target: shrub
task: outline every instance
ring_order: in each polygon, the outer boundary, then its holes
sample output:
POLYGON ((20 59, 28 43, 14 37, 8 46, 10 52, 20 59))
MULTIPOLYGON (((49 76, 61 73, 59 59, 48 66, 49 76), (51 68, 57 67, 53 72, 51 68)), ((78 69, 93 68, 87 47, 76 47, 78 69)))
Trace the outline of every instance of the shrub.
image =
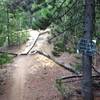
POLYGON ((10 63, 12 59, 12 57, 6 53, 0 53, 0 64, 2 69, 2 65, 5 64, 10 63))

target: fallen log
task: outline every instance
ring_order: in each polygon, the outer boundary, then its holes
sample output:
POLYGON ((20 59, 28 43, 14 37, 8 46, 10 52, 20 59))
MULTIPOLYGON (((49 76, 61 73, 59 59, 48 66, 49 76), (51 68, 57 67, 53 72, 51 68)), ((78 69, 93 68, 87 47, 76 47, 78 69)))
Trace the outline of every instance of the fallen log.
POLYGON ((39 36, 43 35, 50 32, 50 30, 46 30, 42 32, 40 30, 39 33, 40 33, 39 36))
MULTIPOLYGON (((19 55, 28 55, 32 49, 35 45, 37 43, 39 36, 43 35, 49 32, 49 30, 47 30, 42 32, 41 31, 38 31, 38 33, 35 35, 36 37, 34 38, 33 44, 29 47, 29 49, 27 49, 19 55), (37 35, 37 36, 36 36, 37 35)), ((34 34, 34 33, 33 33, 34 34)))
MULTIPOLYGON (((56 86, 58 90, 65 99, 63 100, 67 100, 68 99, 69 100, 70 96, 71 98, 76 97, 80 98, 78 97, 82 98, 81 86, 81 82, 83 75, 78 75, 80 76, 73 75, 75 76, 70 76, 66 77, 66 76, 62 78, 56 79, 56 86), (78 83, 78 87, 77 85, 78 83)), ((100 95, 100 74, 99 76, 97 75, 98 76, 94 75, 92 76, 94 81, 93 81, 92 85, 93 87, 94 95, 95 97, 99 97, 100 95)))
MULTIPOLYGON (((64 76, 58 79, 55 80, 62 80, 71 79, 78 78, 82 78, 84 76, 82 75, 75 75, 71 76, 64 76)), ((93 77, 92 75, 93 79, 97 79, 100 78, 100 75, 93 75, 93 77)))
POLYGON ((96 66, 92 65, 93 70, 98 74, 100 75, 100 72, 98 70, 97 72, 96 66))
POLYGON ((52 57, 46 53, 45 52, 37 51, 32 51, 31 55, 32 54, 36 54, 37 53, 46 57, 54 62, 60 66, 74 74, 79 75, 75 70, 64 65, 58 62, 52 57))
POLYGON ((25 55, 29 54, 32 49, 36 43, 39 37, 39 32, 37 31, 33 32, 35 31, 30 31, 33 33, 30 33, 34 35, 33 36, 31 39, 30 38, 26 45, 26 46, 25 50, 19 55, 25 55))
POLYGON ((62 34, 58 34, 54 36, 49 39, 48 42, 49 43, 51 44, 53 39, 57 38, 59 35, 63 35, 62 34))
POLYGON ((1 53, 6 53, 10 55, 14 55, 14 57, 18 56, 18 54, 9 52, 1 51, 0 52, 1 53))

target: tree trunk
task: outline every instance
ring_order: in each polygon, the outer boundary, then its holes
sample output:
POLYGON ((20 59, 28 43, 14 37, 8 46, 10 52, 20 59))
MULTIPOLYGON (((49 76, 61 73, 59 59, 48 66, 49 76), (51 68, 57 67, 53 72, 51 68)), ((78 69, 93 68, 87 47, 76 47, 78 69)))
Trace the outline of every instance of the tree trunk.
POLYGON ((9 10, 7 6, 7 32, 8 42, 8 46, 10 46, 10 37, 9 34, 10 36, 9 25, 9 10))
MULTIPOLYGON (((85 53, 83 53, 83 60, 82 58, 83 64, 83 76, 82 87, 82 91, 83 99, 86 100, 94 100, 92 88, 92 56, 85 53)), ((85 0, 85 15, 84 19, 85 17, 84 21, 85 19, 84 26, 84 34, 85 32, 84 38, 91 42, 92 42, 93 32, 94 34, 95 22, 95 0, 85 0)))

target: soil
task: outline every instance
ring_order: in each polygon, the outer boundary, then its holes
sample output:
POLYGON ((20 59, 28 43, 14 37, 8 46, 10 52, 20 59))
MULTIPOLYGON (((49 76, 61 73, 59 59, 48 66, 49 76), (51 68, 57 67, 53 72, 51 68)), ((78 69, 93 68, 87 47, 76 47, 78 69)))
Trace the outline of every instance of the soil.
MULTIPOLYGON (((62 100, 63 98, 56 88, 56 84, 55 83, 57 78, 68 75, 71 75, 71 73, 59 66, 49 59, 41 55, 37 54, 34 55, 18 55, 13 61, 11 64, 6 65, 7 74, 7 78, 5 81, 5 85, 3 86, 3 90, 4 90, 2 95, 0 95, 0 100, 62 100)), ((38 50, 48 53, 50 55, 52 50, 52 46, 48 45, 47 38, 50 35, 48 34, 44 34, 39 37, 38 41, 34 47, 31 51, 38 50)), ((12 48, 8 51, 15 53, 19 53, 20 54, 22 51, 27 46, 23 45, 22 47, 15 49, 17 48, 12 48)), ((6 77, 5 75, 2 77, 6 77)))
POLYGON ((64 75, 71 75, 71 73, 70 73, 59 66, 55 64, 55 63, 48 59, 43 56, 37 54, 33 56, 30 55, 26 56, 20 56, 14 59, 14 62, 10 65, 15 68, 10 69, 12 73, 9 74, 11 74, 8 81, 5 86, 5 94, 0 96, 0 100, 62 100, 62 97, 58 91, 56 87, 55 82, 56 78, 58 77, 58 78, 64 75))
MULTIPOLYGON (((57 90, 56 83, 55 83, 57 78, 59 78, 63 76, 69 76, 73 74, 71 73, 60 66, 59 66, 49 59, 41 55, 37 54, 32 55, 28 54, 30 55, 19 55, 15 58, 14 58, 13 62, 7 65, 6 64, 7 76, 7 80, 6 78, 5 83, 2 88, 4 90, 2 95, 0 95, 0 100, 63 100, 63 98, 59 91, 57 90)), ((39 37, 38 41, 35 46, 31 51, 37 50, 45 52, 52 56, 51 53, 52 49, 52 45, 50 46, 47 41, 47 36, 48 38, 49 34, 44 34, 39 37)), ((67 65, 68 66, 71 64, 69 63, 75 62, 76 59, 75 58, 73 55, 66 53, 65 53, 59 58, 57 58, 55 59, 62 63, 67 65)), ((12 51, 20 53, 21 49, 20 47, 18 50, 14 49, 12 51)), ((25 48, 25 46, 22 46, 22 48, 25 48)), ((74 98, 73 100, 78 100, 74 98)), ((5 77, 6 77, 6 76, 2 76, 5 77)))

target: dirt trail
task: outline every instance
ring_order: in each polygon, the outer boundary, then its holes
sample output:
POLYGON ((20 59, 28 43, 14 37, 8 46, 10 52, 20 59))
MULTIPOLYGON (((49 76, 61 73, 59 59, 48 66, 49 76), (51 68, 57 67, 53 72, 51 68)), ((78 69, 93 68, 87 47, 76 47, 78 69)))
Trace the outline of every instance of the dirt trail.
POLYGON ((14 71, 12 76, 13 80, 13 85, 11 89, 10 96, 10 100, 25 100, 23 99, 24 95, 24 93, 25 89, 24 91, 25 85, 26 78, 25 80, 27 74, 26 70, 27 72, 27 67, 31 65, 32 61, 32 59, 29 59, 29 56, 24 57, 22 56, 19 57, 18 56, 15 60, 13 65, 16 67, 16 70, 14 71), (28 64, 27 62, 28 60, 28 64))
POLYGON ((55 85, 55 81, 57 77, 66 76, 64 75, 68 75, 72 74, 57 65, 52 61, 45 57, 38 54, 34 54, 36 55, 19 56, 16 58, 15 58, 13 63, 11 63, 12 68, 13 66, 12 72, 10 76, 9 82, 7 83, 8 87, 6 87, 6 91, 4 95, 0 96, 0 100, 62 100, 62 97, 58 91, 55 85))
MULTIPOLYGON (((59 66, 49 59, 41 55, 37 54, 33 55, 31 55, 21 56, 21 55, 15 58, 13 63, 11 63, 10 67, 14 69, 10 69, 12 73, 11 74, 7 84, 6 91, 4 95, 0 96, 0 100, 62 100, 62 96, 59 93, 55 85, 55 81, 57 77, 65 76, 70 75, 71 75, 71 73, 59 66)), ((40 36, 38 40, 38 41, 34 47, 31 51, 38 50, 45 52, 50 55, 52 50, 51 46, 49 45, 47 41, 47 36, 48 38, 49 34, 45 34, 41 36, 40 36)), ((69 55, 66 55, 67 59, 72 61, 72 57, 69 57, 69 55)), ((63 61, 66 61, 66 59, 64 60, 63 58, 63 61)))
POLYGON ((24 94, 25 80, 27 68, 28 65, 29 67, 31 63, 31 59, 29 59, 29 56, 25 57, 21 56, 23 57, 19 56, 21 57, 17 57, 14 62, 14 66, 16 67, 16 70, 14 71, 12 76, 13 80, 13 85, 11 90, 10 99, 11 100, 23 100, 24 94), (27 62, 28 60, 28 64, 27 62))

